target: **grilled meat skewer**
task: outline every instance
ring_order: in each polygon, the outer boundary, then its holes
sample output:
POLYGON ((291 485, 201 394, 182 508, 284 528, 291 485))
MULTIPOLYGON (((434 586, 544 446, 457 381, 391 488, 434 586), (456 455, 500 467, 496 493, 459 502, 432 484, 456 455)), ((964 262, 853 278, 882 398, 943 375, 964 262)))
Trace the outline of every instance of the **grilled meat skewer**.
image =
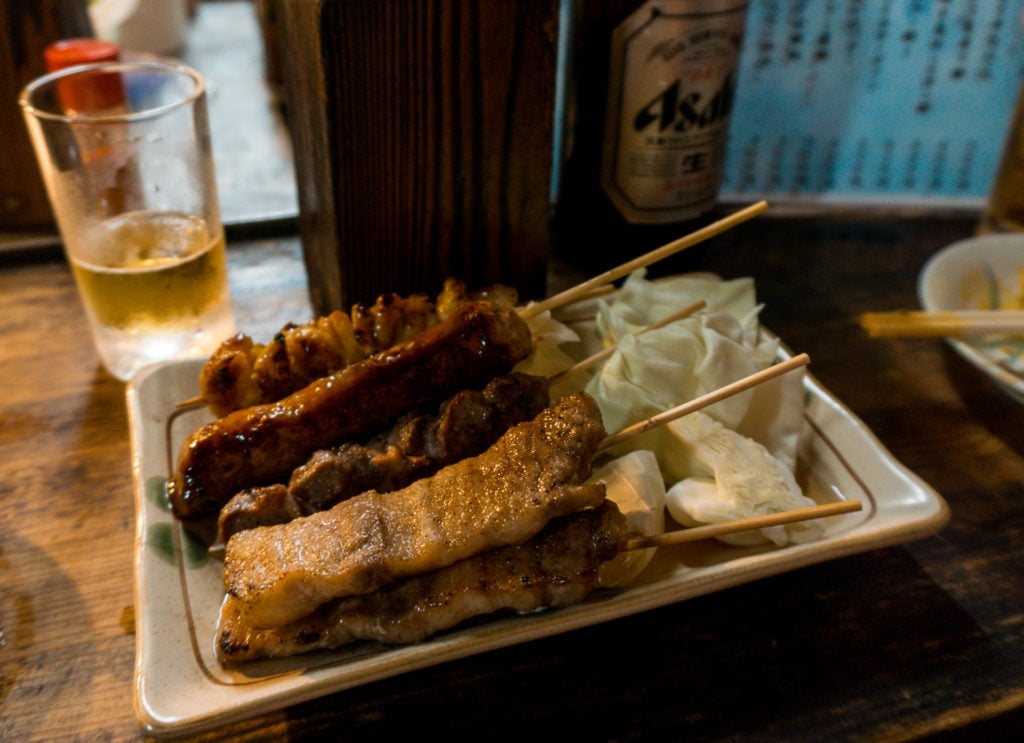
POLYGON ((394 644, 418 642, 471 618, 506 610, 521 612, 579 604, 598 586, 599 565, 615 557, 626 532, 626 520, 612 501, 606 501, 596 509, 588 509, 552 520, 540 533, 529 541, 488 551, 432 572, 400 581, 371 594, 352 596, 329 602, 310 615, 281 628, 257 630, 243 622, 236 600, 228 595, 222 607, 215 648, 222 663, 237 663, 265 658, 290 656, 315 650, 336 648, 362 639, 394 644))
POLYGON ((605 498, 604 483, 586 483, 595 450, 605 436, 599 408, 591 396, 581 393, 565 396, 534 419, 511 428, 483 454, 455 463, 396 492, 382 494, 370 491, 340 503, 332 509, 283 524, 239 532, 226 545, 224 576, 226 590, 237 600, 242 619, 255 628, 278 627, 297 620, 333 598, 371 592, 393 580, 434 570, 491 548, 522 542, 538 533, 551 518, 599 505, 605 498))
POLYGON ((402 417, 392 430, 365 443, 348 442, 329 450, 320 450, 293 472, 288 485, 276 484, 247 489, 236 495, 221 509, 218 525, 219 540, 225 545, 232 534, 252 527, 286 522, 298 517, 327 509, 346 499, 371 489, 387 492, 399 489, 422 477, 431 475, 443 466, 482 453, 513 425, 534 418, 549 404, 549 385, 545 378, 515 373, 492 379, 483 390, 463 390, 447 400, 436 414, 410 413, 402 417))
POLYGON ((399 343, 405 342, 423 330, 444 320, 466 301, 485 299, 504 306, 514 306, 517 300, 516 290, 501 286, 470 293, 458 279, 448 279, 435 303, 425 294, 415 294, 404 298, 394 292, 381 295, 373 305, 355 304, 347 314, 339 310, 301 325, 288 323, 266 344, 255 343, 249 336, 239 334, 224 341, 214 352, 200 373, 201 398, 218 417, 243 408, 277 401, 319 379, 399 343))
POLYGON ((487 302, 461 303, 450 317, 408 341, 349 366, 294 393, 278 402, 239 410, 198 428, 184 442, 168 488, 175 516, 188 521, 213 515, 235 494, 248 487, 286 479, 295 468, 307 461, 314 451, 334 446, 343 441, 371 436, 393 424, 396 419, 409 410, 427 404, 437 404, 462 389, 483 386, 490 378, 507 372, 532 349, 530 330, 513 309, 494 306, 487 302))

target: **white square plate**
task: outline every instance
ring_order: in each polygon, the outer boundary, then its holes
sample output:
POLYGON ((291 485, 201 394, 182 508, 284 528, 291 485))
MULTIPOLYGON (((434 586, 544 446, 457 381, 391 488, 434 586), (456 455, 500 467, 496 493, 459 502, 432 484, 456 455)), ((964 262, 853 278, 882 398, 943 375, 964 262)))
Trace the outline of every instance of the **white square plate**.
POLYGON ((805 384, 805 421, 799 448, 797 477, 808 496, 819 502, 860 499, 864 510, 828 519, 826 537, 814 543, 784 547, 738 548, 711 541, 662 548, 641 576, 626 589, 599 591, 578 606, 521 616, 503 616, 467 624, 418 644, 393 647, 365 642, 342 650, 256 663, 237 671, 222 668, 215 658, 214 636, 223 590, 220 565, 180 527, 170 512, 164 488, 183 438, 210 416, 205 410, 180 411, 175 404, 197 395, 201 360, 166 363, 142 372, 128 387, 137 519, 135 555, 137 641, 134 704, 139 725, 150 735, 178 735, 192 733, 412 670, 640 612, 826 560, 925 537, 941 529, 950 516, 946 504, 934 490, 896 461, 857 418, 808 375, 805 384))

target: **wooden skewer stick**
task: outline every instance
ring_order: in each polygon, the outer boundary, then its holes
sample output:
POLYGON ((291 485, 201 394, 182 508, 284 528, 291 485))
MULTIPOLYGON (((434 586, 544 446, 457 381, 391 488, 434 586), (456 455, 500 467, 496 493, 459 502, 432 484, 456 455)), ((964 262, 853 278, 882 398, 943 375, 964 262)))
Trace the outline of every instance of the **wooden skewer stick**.
POLYGON ((792 370, 809 364, 810 360, 808 354, 804 353, 750 375, 718 389, 632 425, 606 437, 598 446, 599 451, 613 446, 630 438, 677 419, 784 374, 792 370))
MULTIPOLYGON (((767 202, 760 201, 734 213, 707 226, 610 270, 535 304, 522 308, 519 313, 523 320, 527 320, 548 311, 580 299, 598 296, 611 290, 605 286, 638 269, 654 263, 682 250, 715 236, 767 210, 767 202)), ((202 397, 195 397, 177 404, 181 408, 202 404, 202 397)))
MULTIPOLYGON (((616 350, 616 346, 610 346, 580 361, 551 378, 550 383, 556 384, 566 378, 595 365, 609 358, 616 350)), ((637 336, 666 326, 676 321, 690 316, 706 307, 706 301, 700 300, 666 317, 659 321, 636 332, 637 336)))
POLYGON ((527 319, 566 304, 587 293, 596 287, 612 282, 633 272, 726 231, 737 225, 767 210, 767 202, 760 201, 637 258, 620 265, 566 290, 527 307, 520 311, 521 318, 527 319))
POLYGON ((943 336, 966 337, 984 335, 1024 334, 1024 310, 963 310, 959 311, 907 311, 863 313, 860 317, 860 324, 871 337, 939 337, 943 336))
POLYGON ((734 520, 726 522, 676 530, 659 534, 625 540, 618 545, 619 551, 629 551, 678 544, 745 531, 838 515, 863 510, 860 500, 853 500, 820 505, 734 520))
POLYGON ((614 284, 609 283, 597 287, 582 295, 577 298, 580 301, 594 299, 610 294, 616 291, 614 284))

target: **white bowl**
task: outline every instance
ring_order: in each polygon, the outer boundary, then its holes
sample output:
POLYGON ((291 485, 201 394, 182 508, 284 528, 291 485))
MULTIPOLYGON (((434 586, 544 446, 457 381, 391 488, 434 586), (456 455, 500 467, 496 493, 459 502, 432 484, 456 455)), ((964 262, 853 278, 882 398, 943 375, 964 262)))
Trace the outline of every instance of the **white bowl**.
MULTIPOLYGON (((974 237, 951 244, 931 257, 921 271, 918 281, 918 298, 924 310, 1021 309, 1022 279, 1024 272, 1024 234, 1007 233, 974 237)), ((993 336, 966 341, 950 338, 949 342, 953 348, 971 363, 994 379, 1015 399, 1024 404, 1024 337, 993 336)))

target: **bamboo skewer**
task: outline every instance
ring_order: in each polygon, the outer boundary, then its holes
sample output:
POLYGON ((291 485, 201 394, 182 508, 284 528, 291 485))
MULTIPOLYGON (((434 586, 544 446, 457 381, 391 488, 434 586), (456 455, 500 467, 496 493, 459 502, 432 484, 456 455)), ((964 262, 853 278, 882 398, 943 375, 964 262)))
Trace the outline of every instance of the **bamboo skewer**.
POLYGON ((767 202, 760 201, 637 258, 620 265, 553 296, 524 308, 520 312, 521 317, 527 319, 566 304, 600 286, 610 283, 631 273, 728 230, 735 226, 756 216, 767 209, 767 202))
POLYGON ((863 313, 860 317, 860 324, 871 337, 969 337, 983 335, 993 335, 1024 334, 1024 310, 961 310, 957 311, 907 311, 863 313))
POLYGON ((618 551, 630 551, 672 545, 751 530, 844 514, 863 510, 860 500, 852 500, 813 506, 799 509, 793 509, 776 513, 745 518, 717 524, 710 524, 696 527, 681 529, 654 535, 629 539, 618 544, 618 551))
MULTIPOLYGON (((554 384, 574 374, 582 371, 610 357, 616 349, 612 346, 582 360, 551 378, 550 382, 554 384)), ((635 334, 639 335, 661 328, 675 321, 689 316, 706 307, 706 302, 700 300, 670 315, 655 323, 644 328, 635 334)), ((182 409, 201 406, 205 401, 199 396, 177 403, 176 407, 182 409)))
POLYGON ((598 451, 609 448, 633 437, 702 409, 733 395, 785 374, 794 369, 807 365, 810 361, 809 356, 804 353, 750 375, 718 389, 632 425, 606 437, 598 446, 598 451))
MULTIPOLYGON (((616 346, 611 346, 596 353, 586 358, 557 374, 549 380, 552 384, 556 384, 568 377, 587 369, 609 358, 616 351, 616 346)), ((706 307, 706 302, 700 300, 666 317, 659 321, 636 332, 637 336, 666 326, 676 321, 690 316, 706 307)))
MULTIPOLYGON (((641 268, 650 265, 671 255, 724 232, 739 224, 752 218, 765 211, 768 205, 766 201, 760 201, 637 258, 629 261, 544 300, 520 309, 519 314, 523 320, 528 320, 545 312, 581 299, 588 299, 606 294, 614 290, 611 283, 641 268)), ((201 395, 177 403, 176 407, 180 409, 200 406, 205 403, 201 395)))

